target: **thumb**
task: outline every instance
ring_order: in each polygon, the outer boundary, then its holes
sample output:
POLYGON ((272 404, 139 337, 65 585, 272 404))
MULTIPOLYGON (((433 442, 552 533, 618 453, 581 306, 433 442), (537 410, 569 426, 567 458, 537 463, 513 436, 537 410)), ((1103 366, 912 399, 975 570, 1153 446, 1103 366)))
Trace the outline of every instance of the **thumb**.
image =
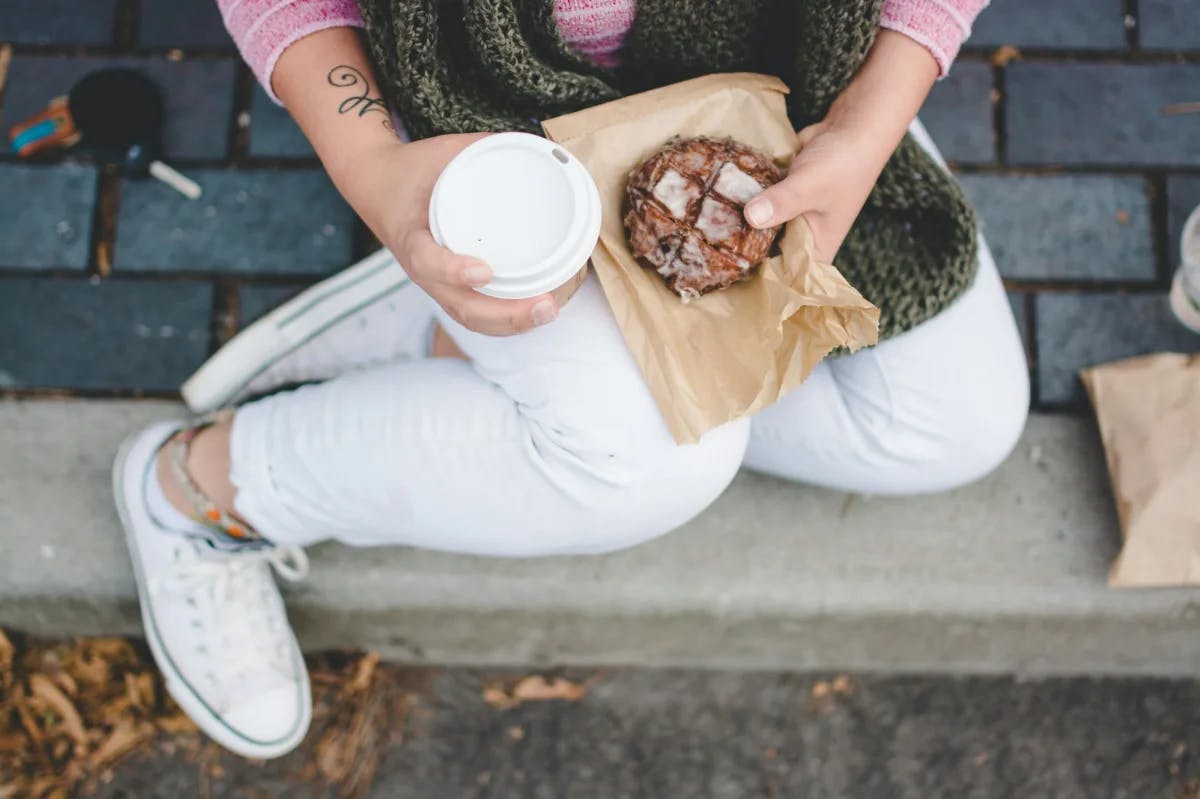
POLYGON ((795 170, 787 175, 783 180, 766 189, 745 206, 744 213, 747 222, 754 228, 767 228, 789 221, 808 211, 813 210, 814 202, 809 180, 803 170, 795 170))

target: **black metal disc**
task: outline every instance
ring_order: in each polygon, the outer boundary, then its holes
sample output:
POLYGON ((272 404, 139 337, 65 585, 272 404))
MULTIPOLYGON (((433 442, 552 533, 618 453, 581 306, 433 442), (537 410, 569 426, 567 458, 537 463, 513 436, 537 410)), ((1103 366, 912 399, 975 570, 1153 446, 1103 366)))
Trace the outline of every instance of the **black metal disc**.
POLYGON ((90 73, 73 86, 69 93, 69 109, 82 136, 84 146, 111 160, 128 161, 127 166, 143 169, 160 149, 164 112, 163 98, 158 86, 140 70, 123 68, 109 68, 90 73))

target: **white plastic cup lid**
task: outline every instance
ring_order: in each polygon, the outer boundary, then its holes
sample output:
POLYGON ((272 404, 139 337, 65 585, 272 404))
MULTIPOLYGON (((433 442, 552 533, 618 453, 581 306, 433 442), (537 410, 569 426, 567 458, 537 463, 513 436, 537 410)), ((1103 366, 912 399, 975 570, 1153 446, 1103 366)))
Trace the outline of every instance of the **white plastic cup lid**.
POLYGON ((595 183, 580 161, 554 142, 528 133, 510 132, 488 136, 468 146, 448 164, 435 185, 430 201, 429 222, 434 240, 454 253, 479 257, 493 270, 493 281, 477 290, 491 296, 513 299, 549 292, 566 282, 584 266, 598 239, 601 220, 600 196, 595 183))
POLYGON ((1200 206, 1197 206, 1190 214, 1185 223, 1181 237, 1180 246, 1181 256, 1183 265, 1193 271, 1200 272, 1200 206))

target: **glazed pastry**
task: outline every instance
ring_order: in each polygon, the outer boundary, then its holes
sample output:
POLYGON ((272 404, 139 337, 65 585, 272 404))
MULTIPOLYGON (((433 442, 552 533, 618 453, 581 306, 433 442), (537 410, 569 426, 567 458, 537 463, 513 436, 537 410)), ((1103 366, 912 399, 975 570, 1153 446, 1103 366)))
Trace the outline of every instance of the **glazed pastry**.
POLYGON ((686 301, 749 278, 759 263, 766 258, 782 226, 759 230, 751 227, 744 220, 743 207, 749 200, 782 178, 784 174, 770 158, 731 139, 698 138, 674 139, 632 171, 628 180, 625 226, 632 251, 642 264, 662 274, 668 287, 686 301))

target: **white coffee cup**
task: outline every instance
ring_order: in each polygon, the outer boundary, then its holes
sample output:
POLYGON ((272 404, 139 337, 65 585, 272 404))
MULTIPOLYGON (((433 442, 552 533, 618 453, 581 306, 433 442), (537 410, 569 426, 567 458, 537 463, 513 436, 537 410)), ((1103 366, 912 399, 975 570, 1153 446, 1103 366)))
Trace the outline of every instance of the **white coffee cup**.
POLYGON ((435 241, 453 252, 480 258, 493 270, 493 280, 476 290, 490 296, 514 300, 552 292, 561 305, 575 291, 585 278, 588 261, 598 239, 601 221, 600 197, 596 184, 580 161, 556 143, 529 133, 509 132, 484 137, 462 150, 446 167, 433 188, 429 211, 429 225, 435 241))
POLYGON ((1200 332, 1200 205, 1192 211, 1185 223, 1180 244, 1181 263, 1174 277, 1169 298, 1171 307, 1178 320, 1193 331, 1200 332))

